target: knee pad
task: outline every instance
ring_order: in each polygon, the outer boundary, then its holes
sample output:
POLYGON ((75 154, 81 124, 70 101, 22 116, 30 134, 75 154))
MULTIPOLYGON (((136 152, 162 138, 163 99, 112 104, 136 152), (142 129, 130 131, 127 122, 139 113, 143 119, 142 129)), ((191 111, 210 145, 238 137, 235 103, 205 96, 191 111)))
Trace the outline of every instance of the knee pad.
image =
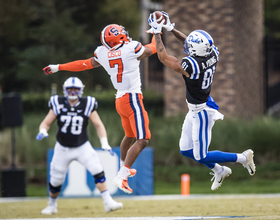
POLYGON ((49 191, 52 193, 56 193, 60 192, 61 188, 61 185, 56 187, 54 187, 50 182, 49 184, 49 191))
POLYGON ((106 181, 105 175, 103 170, 102 172, 93 176, 95 179, 95 184, 100 183, 102 183, 106 181))

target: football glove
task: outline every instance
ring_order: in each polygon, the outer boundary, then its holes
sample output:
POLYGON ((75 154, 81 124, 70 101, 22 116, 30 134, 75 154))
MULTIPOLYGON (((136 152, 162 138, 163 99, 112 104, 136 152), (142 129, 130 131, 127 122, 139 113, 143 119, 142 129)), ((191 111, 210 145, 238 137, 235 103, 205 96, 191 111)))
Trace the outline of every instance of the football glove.
POLYGON ((175 23, 173 23, 171 24, 168 14, 166 12, 162 11, 164 18, 165 16, 166 24, 163 24, 163 27, 168 31, 172 31, 174 29, 175 23))
POLYGON ((157 34, 161 33, 163 24, 165 22, 164 18, 160 23, 157 23, 156 19, 156 15, 155 13, 151 13, 149 17, 148 22, 151 27, 152 28, 146 31, 148 33, 152 33, 157 34))
POLYGON ((48 138, 48 134, 46 129, 45 128, 41 128, 43 129, 40 129, 39 133, 37 134, 36 139, 40 141, 44 138, 48 138))
POLYGON ((49 65, 44 68, 43 69, 43 70, 46 75, 50 75, 51 74, 59 71, 59 64, 55 65, 49 65))
POLYGON ((104 150, 109 151, 109 153, 113 156, 114 156, 114 152, 111 147, 108 143, 107 137, 102 137, 100 140, 101 144, 101 148, 104 150))

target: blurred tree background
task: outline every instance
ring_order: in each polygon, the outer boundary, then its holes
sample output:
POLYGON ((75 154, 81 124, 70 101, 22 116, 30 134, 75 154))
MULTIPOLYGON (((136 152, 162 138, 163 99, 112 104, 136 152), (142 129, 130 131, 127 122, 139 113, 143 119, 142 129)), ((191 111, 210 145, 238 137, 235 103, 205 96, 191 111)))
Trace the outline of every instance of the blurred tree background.
MULTIPOLYGON (((9 0, 11 1, 0 0, 0 58, 1 62, 0 79, 0 83, 3 92, 41 92, 49 89, 52 82, 62 85, 66 78, 71 76, 68 73, 55 74, 50 77, 46 77, 43 73, 42 68, 50 64, 64 63, 79 59, 91 58, 96 47, 100 45, 100 33, 105 26, 111 23, 115 23, 125 26, 132 38, 137 40, 139 35, 139 28, 141 17, 139 7, 140 1, 122 0, 115 1, 113 0, 93 1, 85 0, 47 0, 49 1, 39 0, 35 1, 31 0, 19 1, 21 0, 9 0)), ((112 88, 108 75, 102 68, 97 68, 89 74, 87 71, 78 75, 87 86, 93 88, 97 85, 102 85, 104 89, 112 88)))

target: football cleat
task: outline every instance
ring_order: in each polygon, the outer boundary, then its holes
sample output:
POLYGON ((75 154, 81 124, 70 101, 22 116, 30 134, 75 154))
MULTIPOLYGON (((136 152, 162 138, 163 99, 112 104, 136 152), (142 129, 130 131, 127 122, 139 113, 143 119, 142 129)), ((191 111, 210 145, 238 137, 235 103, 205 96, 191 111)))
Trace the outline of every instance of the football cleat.
POLYGON ((130 194, 134 191, 129 187, 127 179, 128 178, 124 179, 120 178, 122 177, 116 176, 113 181, 113 185, 117 186, 120 189, 126 193, 130 194))
POLYGON ((105 213, 106 211, 107 213, 113 211, 120 209, 124 208, 123 207, 123 204, 119 202, 117 202, 112 199, 110 200, 105 202, 105 201, 103 202, 104 204, 105 213))
POLYGON ((231 169, 229 167, 223 166, 222 169, 223 167, 223 172, 220 174, 211 173, 209 174, 214 175, 212 179, 211 180, 212 182, 214 178, 214 181, 211 187, 211 190, 215 190, 219 188, 222 184, 223 180, 227 177, 232 173, 231 169))
POLYGON ((137 170, 135 169, 131 169, 129 170, 130 174, 129 173, 128 177, 132 177, 136 175, 137 170))
POLYGON ((254 152, 250 149, 247 150, 242 153, 242 154, 246 156, 246 162, 244 163, 243 164, 244 167, 247 168, 248 171, 251 176, 253 176, 255 174, 256 168, 256 167, 253 160, 254 152))
POLYGON ((46 215, 50 215, 58 213, 57 212, 57 204, 53 205, 51 205, 50 204, 40 212, 42 213, 40 214, 46 215))

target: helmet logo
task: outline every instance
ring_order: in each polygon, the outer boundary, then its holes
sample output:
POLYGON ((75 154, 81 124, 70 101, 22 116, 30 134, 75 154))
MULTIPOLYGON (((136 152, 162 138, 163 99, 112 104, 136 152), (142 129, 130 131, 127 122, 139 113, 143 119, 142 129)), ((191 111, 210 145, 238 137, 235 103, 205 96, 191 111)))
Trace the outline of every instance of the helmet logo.
POLYGON ((119 30, 118 30, 114 27, 113 27, 108 31, 111 33, 115 36, 118 36, 120 34, 119 30))
POLYGON ((199 43, 201 43, 201 39, 200 38, 196 38, 196 40, 192 34, 190 37, 189 35, 188 42, 199 43))

